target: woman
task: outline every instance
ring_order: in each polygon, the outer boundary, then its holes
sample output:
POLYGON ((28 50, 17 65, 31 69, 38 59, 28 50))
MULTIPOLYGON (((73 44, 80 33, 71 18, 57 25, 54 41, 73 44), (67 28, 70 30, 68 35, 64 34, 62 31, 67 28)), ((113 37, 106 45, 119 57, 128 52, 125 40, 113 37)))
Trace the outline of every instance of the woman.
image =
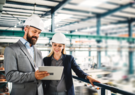
POLYGON ((52 80, 54 81, 49 80, 43 81, 44 85, 44 89, 45 95, 75 95, 74 92, 73 82, 72 77, 72 69, 76 74, 77 76, 85 79, 89 79, 90 82, 94 87, 93 82, 100 82, 90 77, 88 74, 84 73, 76 63, 73 57, 74 56, 68 55, 66 55, 65 46, 66 42, 66 38, 64 34, 60 33, 56 33, 53 37, 51 42, 52 44, 52 48, 51 52, 48 56, 43 59, 45 67, 46 66, 64 66, 63 74, 62 75, 61 80, 52 80))

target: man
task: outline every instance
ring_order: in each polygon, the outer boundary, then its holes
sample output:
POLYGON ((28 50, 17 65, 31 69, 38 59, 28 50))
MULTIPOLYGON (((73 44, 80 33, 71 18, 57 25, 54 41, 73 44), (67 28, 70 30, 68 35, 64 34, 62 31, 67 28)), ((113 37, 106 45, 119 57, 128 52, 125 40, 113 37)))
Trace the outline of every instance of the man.
POLYGON ((33 15, 27 19, 24 24, 24 29, 25 33, 23 38, 20 38, 18 42, 8 47, 6 47, 4 54, 5 60, 4 58, 4 63, 6 78, 8 82, 12 82, 12 86, 11 95, 43 95, 43 92, 42 83, 40 80, 44 77, 48 76, 49 74, 46 72, 39 72, 38 69, 39 66, 43 66, 42 56, 40 51, 37 50, 34 46, 36 43, 42 30, 44 25, 42 20, 37 15, 33 15))

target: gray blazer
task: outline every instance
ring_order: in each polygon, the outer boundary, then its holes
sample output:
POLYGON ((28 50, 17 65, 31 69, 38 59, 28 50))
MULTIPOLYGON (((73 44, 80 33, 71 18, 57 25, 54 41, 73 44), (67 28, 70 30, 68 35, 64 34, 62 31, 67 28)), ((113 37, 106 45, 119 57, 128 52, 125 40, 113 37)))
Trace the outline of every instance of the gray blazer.
POLYGON ((35 75, 35 71, 34 64, 39 67, 39 66, 43 66, 42 56, 40 51, 38 51, 34 46, 35 60, 37 62, 34 62, 34 61, 29 53, 26 48, 24 44, 19 40, 18 42, 8 47, 6 47, 4 54, 4 65, 5 69, 6 79, 8 82, 12 82, 12 86, 11 95, 36 95, 36 94, 38 90, 38 95, 43 95, 43 93, 42 82, 37 80, 36 81, 35 75))

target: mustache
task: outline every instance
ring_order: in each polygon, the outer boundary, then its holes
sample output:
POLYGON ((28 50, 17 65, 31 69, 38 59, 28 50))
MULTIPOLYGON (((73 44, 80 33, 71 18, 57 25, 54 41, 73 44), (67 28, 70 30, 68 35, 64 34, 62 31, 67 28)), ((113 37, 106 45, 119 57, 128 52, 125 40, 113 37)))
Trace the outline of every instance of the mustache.
POLYGON ((36 36, 32 36, 32 38, 36 38, 37 40, 37 37, 36 36))

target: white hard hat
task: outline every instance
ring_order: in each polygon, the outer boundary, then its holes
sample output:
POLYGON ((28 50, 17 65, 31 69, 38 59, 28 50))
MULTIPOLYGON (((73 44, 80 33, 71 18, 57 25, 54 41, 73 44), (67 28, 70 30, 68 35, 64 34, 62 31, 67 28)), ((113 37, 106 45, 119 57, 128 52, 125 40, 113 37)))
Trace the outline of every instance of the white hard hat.
POLYGON ((51 42, 52 45, 53 41, 55 43, 66 44, 66 36, 64 34, 60 33, 57 33, 53 35, 51 42))
POLYGON ((44 24, 41 18, 37 15, 33 14, 32 16, 27 19, 26 20, 24 24, 24 26, 28 25, 36 28, 42 31, 44 30, 44 24))

